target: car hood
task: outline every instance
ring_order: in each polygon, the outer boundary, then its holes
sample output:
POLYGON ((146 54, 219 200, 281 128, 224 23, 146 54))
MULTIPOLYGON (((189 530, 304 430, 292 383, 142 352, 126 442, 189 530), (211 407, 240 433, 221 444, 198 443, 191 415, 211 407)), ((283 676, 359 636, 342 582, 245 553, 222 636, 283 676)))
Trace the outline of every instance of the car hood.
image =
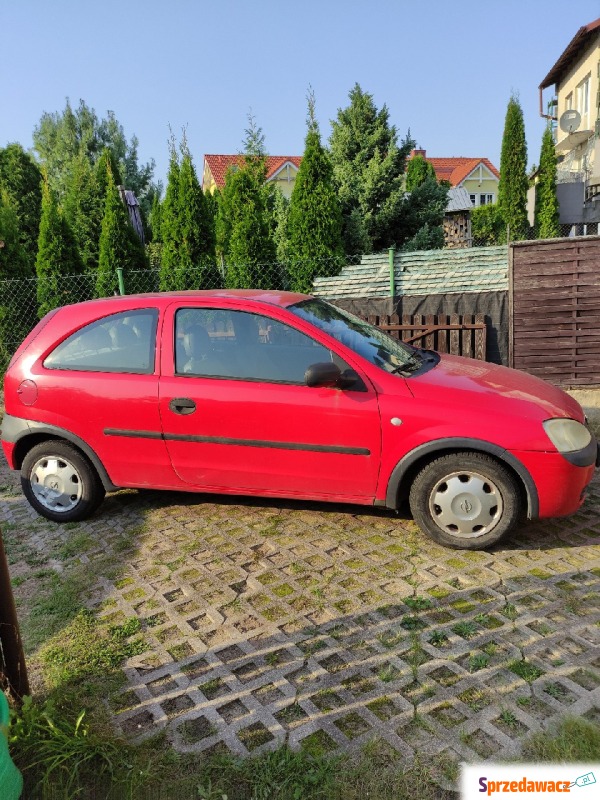
POLYGON ((430 370, 406 381, 415 398, 429 398, 435 393, 439 398, 442 393, 446 401, 455 401, 463 406, 474 405, 479 409, 484 406, 487 413, 509 413, 542 420, 557 417, 565 417, 584 422, 584 415, 579 403, 563 391, 540 379, 517 370, 477 360, 441 354, 439 363, 430 370))

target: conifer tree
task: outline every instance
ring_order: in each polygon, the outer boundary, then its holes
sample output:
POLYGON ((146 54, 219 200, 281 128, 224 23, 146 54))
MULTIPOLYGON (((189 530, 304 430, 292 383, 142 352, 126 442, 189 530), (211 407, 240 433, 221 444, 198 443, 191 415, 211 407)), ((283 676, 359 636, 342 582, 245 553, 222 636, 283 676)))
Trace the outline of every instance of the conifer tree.
POLYGON ((162 242, 162 205, 159 193, 158 192, 154 194, 153 199, 149 222, 150 222, 151 240, 153 243, 158 244, 162 242))
POLYGON ((272 234, 272 218, 269 207, 270 189, 265 186, 267 170, 262 130, 257 126, 251 114, 244 144, 245 152, 242 168, 228 170, 224 187, 219 198, 216 224, 217 240, 217 251, 224 260, 226 272, 225 279, 227 286, 233 288, 282 288, 281 274, 276 263, 276 252, 272 234))
POLYGON ((509 230, 510 237, 513 241, 526 238, 529 227, 527 216, 527 199, 528 181, 526 172, 527 166, 527 151, 523 113, 518 98, 512 94, 507 107, 501 150, 500 169, 500 179, 498 189, 498 206, 503 219, 509 230))
POLYGON ((3 244, 0 248, 0 281, 22 278, 29 275, 27 254, 21 240, 21 232, 17 205, 6 189, 0 187, 0 240, 3 244))
POLYGON ((17 216, 19 239, 26 261, 27 267, 26 271, 33 275, 35 269, 41 212, 41 199, 42 195, 41 182, 42 177, 38 166, 19 144, 14 143, 0 149, 0 190, 6 191, 12 203, 17 216))
POLYGON ((85 298, 85 291, 80 276, 83 270, 83 265, 72 233, 58 206, 56 199, 45 176, 42 185, 42 208, 36 265, 38 284, 37 290, 38 312, 40 318, 53 308, 78 301, 85 298))
POLYGON ((181 239, 179 243, 179 255, 174 277, 177 289, 217 288, 220 284, 220 277, 216 269, 215 254, 215 238, 213 222, 205 196, 200 185, 184 133, 181 149, 182 156, 179 174, 178 195, 179 228, 181 239))
POLYGON ((342 208, 344 227, 343 237, 345 253, 355 255, 360 252, 375 252, 396 243, 398 221, 403 212, 405 160, 415 144, 409 135, 398 145, 396 128, 389 123, 389 112, 385 105, 378 111, 371 94, 365 93, 357 83, 349 93, 350 104, 347 108, 338 110, 337 119, 332 122, 332 133, 330 139, 330 154, 333 166, 334 178, 342 208))
POLYGON ((315 115, 315 99, 311 89, 308 96, 308 131, 306 136, 304 153, 291 196, 288 220, 288 266, 291 288, 295 291, 312 292, 314 278, 319 275, 338 275, 343 263, 342 229, 343 225, 341 206, 333 182, 333 171, 329 157, 322 145, 315 115))
POLYGON ((535 199, 535 225, 537 237, 543 239, 560 236, 559 207, 556 190, 557 161, 551 129, 547 127, 544 132, 542 139, 538 177, 538 181, 535 187, 536 192, 535 199))
POLYGON ((229 174, 223 195, 225 201, 229 201, 227 206, 229 215, 230 233, 226 258, 227 269, 226 276, 226 286, 233 288, 278 288, 280 280, 276 264, 275 246, 270 234, 270 228, 263 187, 266 170, 258 168, 256 162, 247 160, 245 166, 238 171, 229 174))
POLYGON ((273 239, 275 246, 277 259, 282 269, 288 269, 286 267, 289 257, 288 219, 289 217, 289 201, 284 195, 281 189, 277 188, 274 194, 273 215, 273 239))
POLYGON ((172 139, 171 144, 171 161, 166 199, 161 210, 161 234, 163 242, 161 265, 161 290, 180 290, 206 288, 216 288, 221 285, 220 275, 216 267, 214 223, 209 205, 200 185, 184 131, 180 148, 181 160, 177 156, 172 139))
POLYGON ((420 155, 416 155, 408 161, 406 173, 406 191, 410 192, 425 182, 429 178, 437 180, 435 171, 432 164, 420 155))
MULTIPOLYGON (((3 244, 0 248, 0 367, 3 368, 21 340, 35 323, 35 319, 26 319, 14 303, 15 279, 21 279, 30 273, 27 254, 21 242, 21 233, 17 208, 6 189, 0 189, 0 240, 3 244)), ((27 282, 20 281, 18 285, 21 296, 28 290, 27 282)))
POLYGON ((154 166, 154 161, 142 165, 138 164, 138 141, 134 135, 128 143, 123 130, 112 111, 108 111, 106 117, 99 119, 94 109, 81 100, 75 110, 67 99, 65 110, 61 112, 43 114, 33 134, 34 146, 59 201, 63 202, 66 191, 71 163, 82 153, 94 166, 105 148, 109 148, 119 168, 123 182, 113 169, 113 176, 117 185, 122 182, 135 193, 145 214, 150 212, 149 202, 154 166))
POLYGON ((68 179, 66 183, 63 207, 65 219, 71 229, 86 271, 92 272, 98 269, 99 243, 106 185, 106 179, 100 184, 98 172, 92 165, 82 151, 71 163, 68 179))
POLYGON ((182 238, 180 227, 179 204, 179 188, 180 166, 178 155, 173 134, 169 143, 170 154, 169 167, 165 199, 162 205, 161 214, 161 237, 162 245, 160 275, 160 291, 168 291, 176 288, 173 277, 178 265, 178 252, 179 244, 182 238))
POLYGON ((117 160, 111 148, 104 147, 95 165, 95 176, 97 187, 97 192, 101 202, 101 208, 104 209, 104 203, 111 174, 113 181, 116 186, 123 185, 123 182, 117 160))
POLYGON ((505 244, 507 240, 507 232, 506 225, 502 217, 497 203, 476 207, 471 210, 471 234, 475 245, 486 245, 505 244))
POLYGON ((96 284, 96 296, 103 297, 118 293, 119 287, 117 268, 122 268, 126 288, 128 273, 146 268, 146 261, 144 249, 130 222, 127 210, 123 203, 109 167, 108 180, 99 246, 99 263, 96 284))

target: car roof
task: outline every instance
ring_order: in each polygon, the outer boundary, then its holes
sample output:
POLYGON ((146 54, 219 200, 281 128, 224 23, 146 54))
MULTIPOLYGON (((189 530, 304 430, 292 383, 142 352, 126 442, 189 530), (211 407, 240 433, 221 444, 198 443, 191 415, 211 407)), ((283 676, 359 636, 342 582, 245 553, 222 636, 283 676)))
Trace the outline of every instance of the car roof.
POLYGON ((128 300, 131 305, 137 306, 149 301, 153 301, 161 305, 176 299, 186 300, 201 299, 235 299, 248 300, 282 307, 286 307, 310 298, 310 295, 285 291, 254 289, 214 289, 212 290, 198 290, 159 292, 122 295, 87 301, 78 305, 104 304, 108 306, 113 305, 124 306, 128 300))

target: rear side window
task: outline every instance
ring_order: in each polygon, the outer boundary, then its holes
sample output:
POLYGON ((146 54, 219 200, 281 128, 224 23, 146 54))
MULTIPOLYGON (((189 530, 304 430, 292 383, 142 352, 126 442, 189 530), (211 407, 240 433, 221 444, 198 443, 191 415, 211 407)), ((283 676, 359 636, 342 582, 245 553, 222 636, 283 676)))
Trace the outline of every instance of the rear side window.
POLYGON ((70 336, 54 349, 45 359, 44 366, 49 369, 118 373, 151 374, 154 370, 154 363, 156 332, 158 314, 156 309, 145 309, 137 311, 127 312, 111 315, 86 326, 70 336))

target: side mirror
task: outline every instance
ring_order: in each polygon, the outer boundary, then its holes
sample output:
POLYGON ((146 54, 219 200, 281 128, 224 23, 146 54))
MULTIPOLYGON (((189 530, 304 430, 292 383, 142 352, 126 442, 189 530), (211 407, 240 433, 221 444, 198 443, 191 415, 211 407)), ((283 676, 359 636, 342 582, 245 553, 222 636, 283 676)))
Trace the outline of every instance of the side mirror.
POLYGON ((339 383, 341 376, 341 371, 337 365, 332 362, 321 362, 309 366, 305 373, 305 384, 310 387, 336 387, 339 383))
POLYGON ((305 384, 310 387, 325 387, 343 389, 350 389, 354 391, 367 391, 366 387, 359 375, 351 368, 347 368, 342 372, 334 362, 321 362, 309 366, 305 373, 305 384))

